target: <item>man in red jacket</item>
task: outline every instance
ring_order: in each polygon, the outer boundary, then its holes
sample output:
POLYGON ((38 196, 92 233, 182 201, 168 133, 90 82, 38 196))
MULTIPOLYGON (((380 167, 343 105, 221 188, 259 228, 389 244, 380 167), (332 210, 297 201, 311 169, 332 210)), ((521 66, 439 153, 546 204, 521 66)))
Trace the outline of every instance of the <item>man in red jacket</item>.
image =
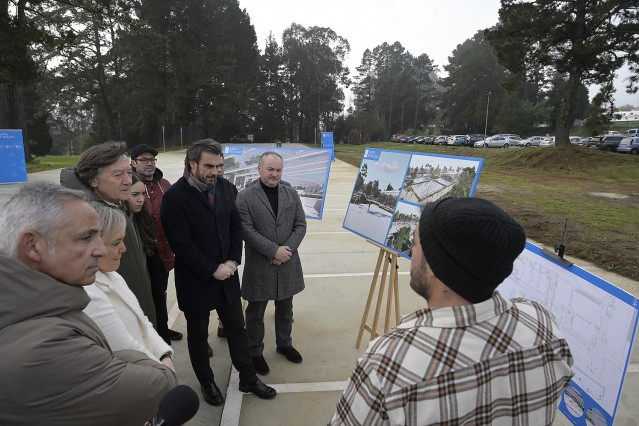
POLYGON ((147 144, 141 144, 134 147, 131 152, 131 164, 133 171, 137 173, 145 185, 146 197, 145 206, 152 219, 156 238, 158 243, 159 256, 149 257, 147 262, 152 281, 152 289, 158 325, 158 333, 166 340, 178 340, 182 339, 182 333, 168 329, 168 314, 166 304, 166 295, 169 273, 174 268, 174 255, 170 248, 161 224, 160 207, 164 193, 172 184, 163 177, 162 171, 156 167, 156 158, 158 151, 147 144))

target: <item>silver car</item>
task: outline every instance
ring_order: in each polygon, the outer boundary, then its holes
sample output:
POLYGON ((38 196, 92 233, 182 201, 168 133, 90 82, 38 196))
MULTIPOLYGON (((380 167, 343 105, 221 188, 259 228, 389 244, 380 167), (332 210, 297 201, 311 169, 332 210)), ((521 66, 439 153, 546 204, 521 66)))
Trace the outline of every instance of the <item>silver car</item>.
POLYGON ((520 136, 514 136, 498 135, 487 139, 486 142, 486 146, 491 148, 498 147, 507 148, 511 146, 517 146, 521 140, 520 136))
POLYGON ((528 147, 535 146, 539 146, 540 142, 544 140, 544 136, 535 136, 522 140, 519 141, 518 146, 528 147))

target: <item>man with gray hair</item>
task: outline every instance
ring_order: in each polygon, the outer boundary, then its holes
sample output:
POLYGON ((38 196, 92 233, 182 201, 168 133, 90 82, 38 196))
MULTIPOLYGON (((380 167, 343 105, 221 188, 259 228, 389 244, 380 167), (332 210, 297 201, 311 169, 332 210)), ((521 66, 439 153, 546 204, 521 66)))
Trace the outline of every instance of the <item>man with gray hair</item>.
MULTIPOLYGON (((127 156, 127 146, 123 143, 110 141, 90 147, 81 154, 76 167, 70 167, 61 171, 60 181, 63 186, 82 191, 92 199, 118 207, 126 213, 128 200, 132 183, 131 166, 127 156)), ((127 284, 136 297, 144 313, 157 330, 156 312, 152 293, 150 276, 146 264, 146 255, 143 250, 142 242, 136 232, 132 221, 128 221, 124 241, 127 251, 123 254, 120 266, 117 271, 125 280, 127 284)))
POLYGON ((38 182, 26 184, 9 200, 0 213, 0 293, 3 299, 0 308, 0 424, 105 425, 141 425, 156 414, 160 400, 177 382, 175 374, 171 369, 139 352, 130 350, 113 352, 97 325, 82 311, 91 300, 82 287, 93 283, 98 269, 98 260, 106 255, 106 249, 99 235, 100 227, 97 214, 83 193, 50 183, 38 182))
POLYGON ((292 363, 302 363, 302 357, 292 344, 293 296, 304 289, 303 273, 298 249, 306 233, 306 222, 304 210, 298 193, 293 187, 281 184, 283 165, 283 159, 277 152, 267 151, 261 155, 258 164, 259 181, 249 186, 238 194, 237 202, 242 220, 245 244, 246 262, 243 273, 242 288, 242 297, 248 301, 246 312, 246 326, 252 360, 257 372, 264 375, 269 373, 270 369, 263 355, 264 347, 264 314, 269 300, 273 300, 275 307, 275 322, 276 352, 284 356, 292 363))
POLYGON ((230 356, 234 366, 239 372, 239 391, 250 392, 263 399, 276 397, 276 391, 258 380, 248 352, 248 346, 241 304, 239 279, 236 269, 242 258, 242 223, 235 201, 235 196, 230 182, 217 174, 224 165, 221 145, 210 138, 194 142, 187 150, 184 175, 164 193, 161 208, 162 224, 172 251, 175 255, 175 283, 179 308, 183 311, 187 324, 187 343, 192 366, 199 382, 206 402, 212 405, 224 404, 224 398, 214 379, 207 352, 207 342, 210 311, 215 310, 224 324, 230 356))

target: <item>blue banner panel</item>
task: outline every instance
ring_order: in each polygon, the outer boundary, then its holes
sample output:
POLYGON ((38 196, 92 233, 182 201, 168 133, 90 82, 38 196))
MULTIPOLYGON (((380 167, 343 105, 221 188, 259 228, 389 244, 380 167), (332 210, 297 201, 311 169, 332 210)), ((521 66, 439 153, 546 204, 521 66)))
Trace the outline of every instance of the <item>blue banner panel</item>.
POLYGON ((333 132, 322 132, 322 148, 325 149, 330 149, 331 151, 331 161, 335 161, 334 149, 333 132))
POLYGON ((22 134, 21 130, 0 130, 0 183, 6 183, 27 182, 27 175, 22 134))

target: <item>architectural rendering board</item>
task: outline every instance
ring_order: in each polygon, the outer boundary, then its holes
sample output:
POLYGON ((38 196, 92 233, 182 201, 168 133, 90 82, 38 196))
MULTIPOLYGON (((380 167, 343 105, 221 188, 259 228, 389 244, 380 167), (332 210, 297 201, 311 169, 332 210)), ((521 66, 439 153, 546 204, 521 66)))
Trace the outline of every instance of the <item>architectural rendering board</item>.
POLYGON ((477 158, 366 148, 364 154, 344 220, 343 227, 386 248, 407 258, 411 257, 413 243, 413 232, 417 225, 423 205, 443 197, 457 196, 468 197, 474 194, 484 160, 477 158))
POLYGON ((277 152, 283 159, 284 163, 282 175, 282 184, 288 184, 296 189, 301 199, 307 219, 321 219, 323 210, 331 162, 331 151, 327 149, 277 148, 238 146, 226 146, 224 150, 225 172, 224 177, 237 186, 238 192, 259 180, 259 176, 257 168, 259 159, 264 152, 271 151, 277 152))
POLYGON ((537 246, 527 242, 526 248, 515 262, 513 272, 497 289, 505 299, 521 297, 538 302, 553 313, 561 331, 569 345, 574 361, 573 370, 574 376, 569 388, 564 393, 559 408, 574 425, 612 425, 618 405, 624 379, 631 354, 638 318, 638 301, 635 297, 575 265, 565 266, 545 256, 537 246))

